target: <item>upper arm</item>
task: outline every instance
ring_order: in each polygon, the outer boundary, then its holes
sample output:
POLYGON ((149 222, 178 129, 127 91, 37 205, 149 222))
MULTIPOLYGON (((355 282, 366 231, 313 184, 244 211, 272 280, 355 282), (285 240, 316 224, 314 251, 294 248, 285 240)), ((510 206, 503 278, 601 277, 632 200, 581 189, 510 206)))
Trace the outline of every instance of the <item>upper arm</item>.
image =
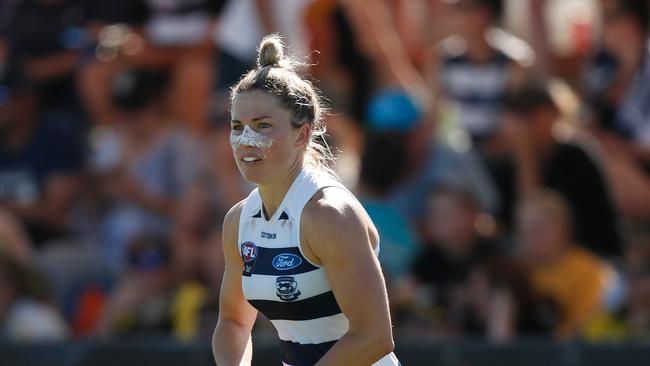
POLYGON ((243 201, 234 206, 226 215, 222 232, 223 238, 223 247, 225 263, 225 267, 220 295, 219 308, 219 320, 229 320, 245 327, 252 328, 256 318, 257 310, 252 307, 245 298, 242 290, 241 281, 241 275, 243 268, 243 263, 238 251, 238 236, 239 218, 243 204, 243 201))
POLYGON ((304 210, 301 224, 304 239, 312 252, 320 260, 338 304, 350 322, 350 331, 377 336, 391 336, 391 327, 386 288, 378 260, 372 248, 376 233, 362 207, 341 190, 332 190, 331 195, 308 203, 304 210))

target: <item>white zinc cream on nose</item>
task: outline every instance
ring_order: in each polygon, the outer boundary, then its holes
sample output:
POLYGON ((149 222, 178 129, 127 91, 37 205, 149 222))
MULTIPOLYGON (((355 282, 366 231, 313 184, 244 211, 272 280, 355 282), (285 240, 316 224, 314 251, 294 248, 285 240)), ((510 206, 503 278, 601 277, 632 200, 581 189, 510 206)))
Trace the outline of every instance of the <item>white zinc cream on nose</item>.
POLYGON ((254 131, 247 124, 239 135, 234 135, 235 131, 231 131, 230 138, 230 142, 233 149, 235 149, 241 145, 255 147, 263 149, 268 149, 274 144, 274 140, 264 135, 254 131))

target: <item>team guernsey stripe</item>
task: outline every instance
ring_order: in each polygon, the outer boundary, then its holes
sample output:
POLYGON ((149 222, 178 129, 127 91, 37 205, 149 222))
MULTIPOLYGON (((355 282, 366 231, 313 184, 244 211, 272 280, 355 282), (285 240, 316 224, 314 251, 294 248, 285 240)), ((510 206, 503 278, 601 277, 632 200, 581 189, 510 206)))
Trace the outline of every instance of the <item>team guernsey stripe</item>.
POLYGON ((261 312, 270 320, 309 320, 334 315, 342 313, 331 290, 319 295, 301 300, 289 302, 262 300, 248 300, 251 305, 261 312))
POLYGON ((278 335, 281 340, 297 342, 304 344, 315 344, 337 340, 341 338, 349 329, 349 322, 346 316, 342 313, 339 314, 310 320, 297 321, 285 320, 271 320, 277 331, 278 335))
POLYGON ((282 360, 284 363, 296 366, 311 366, 316 364, 322 357, 337 341, 334 341, 317 344, 303 344, 287 341, 281 341, 282 360))
MULTIPOLYGON (((241 212, 238 239, 240 253, 245 264, 241 280, 243 294, 249 303, 268 318, 276 328, 280 339, 283 365, 290 366, 314 366, 349 330, 349 321, 337 303, 324 269, 309 262, 300 251, 300 217, 306 203, 323 187, 337 187, 347 191, 341 183, 326 176, 305 170, 300 173, 287 192, 276 212, 280 214, 277 219, 264 220, 261 210, 262 202, 258 189, 254 190, 245 202, 241 212)), ((397 366, 398 362, 392 353, 372 366, 397 366)))
POLYGON ((307 261, 302 255, 297 246, 278 248, 272 248, 257 246, 258 253, 255 260, 255 264, 252 274, 263 275, 280 276, 295 275, 312 271, 318 268, 307 261))

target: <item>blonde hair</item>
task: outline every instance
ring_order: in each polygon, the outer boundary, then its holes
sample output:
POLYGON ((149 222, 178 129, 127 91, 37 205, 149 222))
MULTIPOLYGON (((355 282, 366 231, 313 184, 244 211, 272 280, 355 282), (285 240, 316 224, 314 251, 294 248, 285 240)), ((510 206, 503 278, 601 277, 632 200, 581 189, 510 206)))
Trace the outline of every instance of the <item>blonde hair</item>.
POLYGON ((231 104, 239 93, 254 90, 261 90, 276 96, 283 107, 292 113, 291 125, 295 128, 299 128, 306 124, 310 125, 311 133, 305 155, 305 164, 315 169, 336 177, 334 170, 334 157, 325 139, 326 127, 322 117, 326 114, 326 109, 317 89, 311 82, 297 73, 295 68, 300 64, 285 54, 285 46, 278 34, 273 34, 265 36, 258 47, 257 67, 247 72, 231 90, 230 98, 231 104))

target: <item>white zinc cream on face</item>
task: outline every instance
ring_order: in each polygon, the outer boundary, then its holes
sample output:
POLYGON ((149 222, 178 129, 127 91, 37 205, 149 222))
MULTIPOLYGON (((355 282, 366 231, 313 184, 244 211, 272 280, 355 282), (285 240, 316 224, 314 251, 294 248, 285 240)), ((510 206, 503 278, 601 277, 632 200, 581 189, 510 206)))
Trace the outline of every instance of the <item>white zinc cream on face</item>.
POLYGON ((254 131, 247 124, 239 135, 234 135, 235 131, 231 131, 230 138, 230 142, 233 149, 235 149, 241 146, 248 146, 255 147, 263 149, 270 149, 274 142, 274 140, 264 135, 254 131))

